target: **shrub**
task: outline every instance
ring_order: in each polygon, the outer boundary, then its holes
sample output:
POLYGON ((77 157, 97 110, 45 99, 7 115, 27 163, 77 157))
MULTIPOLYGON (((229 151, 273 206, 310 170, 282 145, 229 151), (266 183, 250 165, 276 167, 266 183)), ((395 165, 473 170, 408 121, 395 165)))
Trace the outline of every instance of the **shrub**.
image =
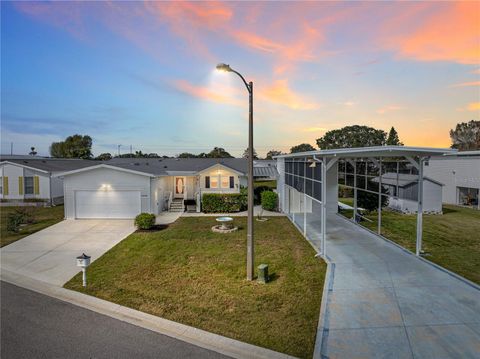
POLYGON ((268 186, 262 185, 260 186, 254 187, 254 204, 257 205, 261 203, 261 194, 265 191, 272 191, 272 188, 268 186))
POLYGON ((18 232, 19 230, 20 225, 24 223, 24 217, 22 214, 15 211, 15 212, 10 213, 7 218, 7 231, 12 232, 18 232))
POLYGON ((353 188, 342 185, 339 185, 339 198, 352 198, 354 195, 354 190, 353 188))
POLYGON ((261 202, 262 208, 269 211, 273 211, 277 209, 278 197, 277 193, 276 193, 272 191, 265 191, 261 193, 261 202))
POLYGON ((227 213, 238 212, 246 209, 247 205, 247 196, 243 193, 230 193, 226 194, 220 193, 205 193, 202 197, 202 208, 203 212, 208 213, 227 213))
POLYGON ((142 213, 138 215, 137 215, 135 219, 135 224, 139 229, 148 230, 152 228, 155 225, 156 217, 154 214, 146 213, 142 213))

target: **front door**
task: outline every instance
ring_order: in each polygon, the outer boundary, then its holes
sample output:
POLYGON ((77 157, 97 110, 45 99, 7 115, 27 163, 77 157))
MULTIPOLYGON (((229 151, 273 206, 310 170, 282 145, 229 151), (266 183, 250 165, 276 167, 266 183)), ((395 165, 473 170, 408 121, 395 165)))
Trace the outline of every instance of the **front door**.
POLYGON ((175 198, 184 198, 185 194, 185 187, 186 183, 185 177, 175 177, 174 183, 175 187, 174 191, 175 195, 175 198))

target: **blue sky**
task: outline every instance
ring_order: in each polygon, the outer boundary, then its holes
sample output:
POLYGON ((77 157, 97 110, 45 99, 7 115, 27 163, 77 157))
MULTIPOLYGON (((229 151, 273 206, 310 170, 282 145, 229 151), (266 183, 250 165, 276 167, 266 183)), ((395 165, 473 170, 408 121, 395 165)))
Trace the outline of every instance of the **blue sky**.
POLYGON ((220 145, 235 155, 242 154, 247 142, 247 93, 240 81, 231 75, 214 72, 215 63, 227 62, 255 82, 255 147, 261 155, 272 148, 285 151, 302 141, 312 144, 328 130, 354 124, 364 124, 387 130, 394 125, 406 145, 449 146, 448 130, 457 123, 479 118, 480 104, 479 82, 480 22, 478 3, 262 3, 211 2, 205 3, 129 2, 56 2, 2 2, 1 47, 1 152, 7 154, 13 141, 15 153, 27 153, 32 145, 42 154, 47 154, 50 143, 75 133, 92 135, 94 153, 116 152, 119 143, 123 153, 132 145, 135 150, 171 155, 186 151, 199 153, 220 145))

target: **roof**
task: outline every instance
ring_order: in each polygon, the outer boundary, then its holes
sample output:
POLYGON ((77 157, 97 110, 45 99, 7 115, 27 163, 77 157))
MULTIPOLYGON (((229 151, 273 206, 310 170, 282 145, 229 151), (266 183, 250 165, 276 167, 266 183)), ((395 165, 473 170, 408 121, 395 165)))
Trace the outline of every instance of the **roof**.
POLYGON ((451 154, 448 154, 448 156, 465 157, 475 157, 479 156, 480 158, 480 150, 473 150, 471 151, 459 151, 455 153, 451 154))
POLYGON ((278 176, 278 172, 275 166, 261 166, 259 167, 254 167, 254 177, 276 177, 278 176))
POLYGON ((33 156, 29 156, 30 158, 26 159, 7 159, 1 156, 2 163, 9 163, 29 168, 37 169, 44 172, 56 172, 69 171, 92 166, 100 164, 98 163, 100 162, 91 160, 71 159, 45 158, 31 158, 33 156))
POLYGON ((399 146, 375 146, 371 147, 366 147, 346 148, 312 151, 275 156, 274 158, 283 158, 303 156, 330 157, 346 158, 365 157, 392 157, 415 156, 435 156, 451 154, 456 154, 458 150, 442 148, 419 147, 399 146))
POLYGON ((166 176, 171 175, 174 173, 186 173, 195 174, 211 167, 217 164, 219 164, 245 175, 247 172, 247 160, 242 158, 170 158, 166 159, 162 158, 115 158, 105 162, 109 165, 153 174, 157 176, 166 176))
MULTIPOLYGON (((399 173, 398 176, 398 187, 405 187, 409 185, 418 181, 418 175, 413 174, 409 174, 399 173)), ((397 173, 391 172, 381 175, 382 184, 391 185, 397 186, 397 173)), ((443 186, 443 184, 439 182, 428 177, 424 176, 423 179, 429 181, 438 185, 443 186)), ((371 181, 378 182, 378 177, 374 177, 371 181)))

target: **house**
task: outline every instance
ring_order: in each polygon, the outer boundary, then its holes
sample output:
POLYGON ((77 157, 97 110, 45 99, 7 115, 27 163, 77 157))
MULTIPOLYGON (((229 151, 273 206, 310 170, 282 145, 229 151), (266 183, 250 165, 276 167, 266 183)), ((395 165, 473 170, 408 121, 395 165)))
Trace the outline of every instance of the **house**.
POLYGON ((278 172, 276 166, 276 161, 274 160, 254 160, 254 168, 255 178, 261 180, 276 180, 278 176, 278 172))
POLYGON ((444 184, 442 199, 443 203, 466 206, 473 208, 480 209, 480 150, 475 151, 465 151, 443 156, 436 156, 432 157, 425 164, 424 171, 425 175, 444 184))
POLYGON ((87 167, 95 164, 95 162, 76 159, 60 159, 31 156, 2 155, 0 158, 0 198, 5 201, 9 201, 13 202, 20 201, 25 202, 42 200, 52 205, 63 203, 64 192, 63 191, 63 180, 55 176, 59 173, 71 170, 87 167))
POLYGON ((247 163, 246 159, 230 158, 188 158, 184 159, 174 158, 116 158, 109 161, 98 163, 96 165, 64 172, 58 176, 64 180, 65 196, 65 218, 70 219, 103 218, 134 218, 138 213, 145 212, 158 214, 164 211, 173 210, 183 211, 186 205, 194 206, 195 210, 200 211, 201 196, 205 193, 239 193, 241 187, 247 185, 247 163))
MULTIPOLYGON (((381 183, 383 187, 389 195, 388 207, 394 210, 407 214, 412 214, 418 212, 418 175, 413 174, 397 173, 390 172, 381 175, 381 183)), ((442 213, 442 183, 436 181, 428 177, 423 177, 423 213, 442 213)), ((380 177, 375 177, 371 180, 378 183, 380 177)))

